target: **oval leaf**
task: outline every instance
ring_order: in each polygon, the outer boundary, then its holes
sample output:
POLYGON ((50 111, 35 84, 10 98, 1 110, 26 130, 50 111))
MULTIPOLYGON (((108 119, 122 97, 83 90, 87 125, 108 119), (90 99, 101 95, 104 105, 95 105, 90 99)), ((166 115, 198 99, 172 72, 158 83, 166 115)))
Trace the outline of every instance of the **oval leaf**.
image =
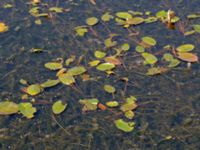
POLYGON ((18 106, 19 105, 13 102, 7 101, 3 101, 5 102, 0 102, 0 115, 8 115, 17 113, 19 111, 18 106))
POLYGON ((66 109, 67 105, 68 104, 63 104, 61 100, 59 100, 55 102, 52 107, 52 110, 54 114, 60 114, 66 109))
POLYGON ((175 49, 179 52, 185 52, 192 51, 193 50, 195 46, 191 44, 185 44, 181 45, 175 49))

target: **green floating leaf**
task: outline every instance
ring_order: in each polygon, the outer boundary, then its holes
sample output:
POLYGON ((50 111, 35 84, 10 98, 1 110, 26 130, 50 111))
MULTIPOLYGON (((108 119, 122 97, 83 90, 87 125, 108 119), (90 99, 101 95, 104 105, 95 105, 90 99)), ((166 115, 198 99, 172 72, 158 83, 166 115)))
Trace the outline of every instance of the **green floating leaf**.
POLYGON ((86 72, 86 71, 85 67, 81 66, 75 66, 77 67, 70 68, 67 72, 67 74, 73 76, 80 75, 86 72))
POLYGON ((111 107, 115 107, 119 106, 119 103, 117 101, 110 101, 106 102, 106 104, 107 106, 113 108, 111 107))
POLYGON ((139 53, 143 53, 145 51, 144 47, 140 46, 136 46, 135 50, 139 53))
POLYGON ((149 23, 156 22, 158 19, 156 17, 150 16, 148 18, 144 19, 145 23, 149 23))
POLYGON ((86 33, 88 32, 88 29, 82 26, 79 26, 75 28, 76 34, 77 35, 83 37, 85 34, 86 33))
POLYGON ((116 91, 115 87, 111 86, 113 85, 106 85, 108 84, 104 85, 104 90, 109 93, 114 93, 116 91))
POLYGON ((59 7, 52 7, 48 9, 50 10, 49 11, 55 12, 58 13, 62 13, 63 12, 63 8, 59 7))
POLYGON ((48 62, 47 64, 46 62, 44 66, 48 69, 53 70, 58 70, 62 68, 63 68, 62 63, 56 62, 48 62))
POLYGON ((48 79, 48 80, 41 84, 40 85, 41 87, 46 88, 52 87, 58 84, 60 82, 57 78, 56 80, 48 79))
POLYGON ((121 105, 120 110, 124 112, 131 110, 133 110, 137 108, 136 100, 134 99, 135 97, 131 98, 127 98, 125 103, 121 105))
POLYGON ((95 17, 89 17, 91 18, 87 18, 86 21, 87 25, 92 26, 96 25, 98 23, 98 19, 95 17))
POLYGON ((194 30, 198 33, 200 33, 200 25, 198 24, 194 24, 196 25, 193 25, 194 30))
POLYGON ((174 59, 173 55, 169 53, 165 53, 163 56, 163 59, 166 61, 170 61, 174 59))
POLYGON ((112 69, 115 68, 115 65, 111 63, 102 63, 95 68, 98 70, 103 71, 107 71, 112 69))
POLYGON ((131 17, 133 16, 129 13, 127 12, 118 12, 117 11, 116 16, 122 19, 126 19, 125 20, 133 18, 131 17))
POLYGON ((36 113, 36 108, 32 106, 32 104, 28 102, 24 103, 21 103, 18 105, 20 113, 24 115, 22 116, 24 116, 29 119, 33 118, 34 116, 35 111, 36 113))
POLYGON ((187 16, 188 19, 193 19, 200 18, 200 14, 190 14, 188 15, 187 16))
POLYGON ((148 75, 150 76, 153 75, 161 74, 162 70, 161 71, 160 67, 151 67, 153 68, 149 68, 147 73, 145 74, 148 75))
POLYGON ((90 61, 89 64, 91 67, 97 66, 100 62, 100 60, 92 60, 94 61, 90 61))
POLYGON ((134 112, 130 110, 125 112, 125 117, 129 119, 133 119, 134 117, 134 112))
POLYGON ((84 105, 82 109, 82 111, 89 111, 96 110, 97 109, 97 105, 99 102, 99 100, 95 98, 91 98, 93 99, 83 99, 79 100, 80 104, 84 105))
POLYGON ((142 41, 147 44, 151 46, 155 46, 157 42, 156 41, 154 38, 147 36, 146 37, 142 37, 142 41))
POLYGON ((156 14, 156 17, 160 19, 168 17, 167 16, 167 12, 165 10, 161 10, 162 11, 158 11, 156 14))
POLYGON ((117 45, 117 42, 116 41, 112 41, 112 38, 114 37, 111 37, 107 38, 104 42, 105 46, 108 48, 109 48, 113 47, 117 45))
POLYGON ((135 18, 128 19, 126 22, 126 24, 132 25, 136 25, 140 24, 144 22, 144 19, 140 17, 133 17, 135 18))
POLYGON ((27 87, 27 92, 26 93, 32 96, 39 94, 42 90, 42 87, 38 84, 33 84, 27 87))
POLYGON ((74 77, 66 73, 63 73, 58 76, 58 77, 61 82, 66 85, 70 85, 74 83, 75 83, 75 81, 74 77))
POLYGON ((62 104, 64 103, 60 100, 56 101, 52 106, 52 110, 54 114, 60 114, 66 109, 67 105, 68 104, 62 104))
POLYGON ((121 49, 124 51, 128 51, 130 49, 130 45, 127 43, 125 43, 121 45, 121 49))
POLYGON ((17 113, 19 111, 18 106, 19 105, 13 102, 7 101, 2 101, 4 102, 0 102, 0 115, 8 115, 17 113))
POLYGON ((101 51, 95 51, 94 56, 95 54, 95 57, 100 59, 106 56, 106 53, 101 51))
POLYGON ((114 122, 117 128, 125 132, 130 132, 134 130, 135 123, 133 122, 126 122, 121 119, 117 119, 119 120, 115 120, 115 122, 114 122))
POLYGON ((177 59, 172 59, 169 64, 168 67, 171 68, 178 66, 180 63, 181 62, 177 59))
POLYGON ((152 54, 145 52, 143 53, 142 54, 143 58, 145 59, 145 63, 150 64, 154 64, 158 61, 157 57, 156 57, 152 54))
POLYGON ((181 45, 175 49, 179 52, 188 52, 193 50, 195 46, 191 44, 184 44, 182 45, 181 45))
POLYGON ((109 12, 107 12, 105 13, 101 16, 101 19, 105 22, 107 22, 114 18, 112 15, 111 16, 109 12))
POLYGON ((75 58, 76 58, 75 55, 71 55, 70 58, 66 59, 65 61, 65 65, 68 66, 73 62, 74 62, 75 58))

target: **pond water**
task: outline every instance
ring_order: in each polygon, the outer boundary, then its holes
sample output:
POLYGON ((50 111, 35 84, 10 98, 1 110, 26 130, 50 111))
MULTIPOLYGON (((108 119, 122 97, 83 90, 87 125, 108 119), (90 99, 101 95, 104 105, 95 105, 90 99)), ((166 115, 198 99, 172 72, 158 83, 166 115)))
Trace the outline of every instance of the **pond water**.
POLYGON ((170 53, 177 57, 171 50, 183 44, 191 44, 195 46, 192 52, 195 56, 200 56, 200 31, 194 29, 194 25, 200 25, 200 17, 199 0, 179 0, 175 1, 165 0, 153 0, 149 1, 143 0, 123 0, 119 1, 109 0, 96 1, 92 0, 43 0, 38 4, 31 4, 31 1, 19 0, 1 0, 0 5, 0 21, 9 26, 8 31, 0 33, 0 102, 8 100, 16 103, 31 102, 37 111, 30 120, 19 113, 0 116, 0 150, 55 150, 80 150, 88 149, 95 150, 178 150, 200 150, 200 92, 200 67, 198 61, 191 64, 179 58, 180 64, 174 67, 165 67, 169 64, 162 59, 164 53, 170 53), (70 85, 59 84, 50 88, 46 88, 35 96, 25 96, 21 89, 28 86, 20 83, 25 80, 29 85, 42 83, 50 79, 57 79, 56 72, 43 67, 45 63, 62 61, 74 56, 76 60, 64 68, 70 68, 81 65, 87 70, 84 77, 76 76, 74 84, 70 85), (175 23, 175 30, 170 29, 159 19, 155 22, 132 25, 127 28, 117 24, 115 20, 117 12, 128 12, 132 15, 135 11, 145 13, 134 15, 143 18, 150 16, 155 16, 157 12, 172 9, 180 20, 175 23), (97 98, 101 104, 105 107, 106 102, 113 100, 123 104, 126 98, 134 95, 137 99, 137 108, 133 110, 135 118, 131 119, 126 118, 120 107, 104 109, 100 107, 92 111, 82 111, 83 106, 78 100, 83 99, 97 98), (95 50, 104 51, 107 57, 113 56, 123 43, 129 43, 130 49, 117 55, 118 60, 123 64, 116 65, 111 74, 99 70, 95 67, 91 67, 88 63, 99 58, 94 57, 95 50), (143 64, 145 58, 134 48, 139 45, 145 46, 145 51, 157 57, 159 61, 155 64, 143 64), (134 121, 136 127, 130 132, 124 132, 116 127, 115 122, 118 118, 127 121, 134 121), (52 113, 52 104, 59 99, 68 104, 66 110, 58 115, 52 113), (152 47, 141 42, 141 38, 147 36, 156 40, 156 45, 152 47), (116 46, 106 47, 103 42, 113 34, 117 34, 111 39, 117 42, 116 46), (155 75, 146 75, 147 70, 154 66, 162 68, 161 72, 155 75), (86 25, 86 18, 95 17, 100 21, 93 26, 86 25), (78 25, 89 31, 83 36, 78 36, 75 30, 78 25), (109 93, 104 90, 104 85, 112 85, 117 90, 113 93, 109 93), (107 12, 112 16, 110 21, 106 22, 101 20, 101 16, 107 12), (34 7, 39 7, 39 14, 45 13, 39 16, 29 13, 34 7), (50 11, 52 7, 63 8, 60 13, 56 10, 50 11), (195 31, 190 35, 184 35, 185 31, 195 31), (192 19, 186 17, 191 14, 197 15, 192 19), (41 48, 40 52, 33 51, 41 48))

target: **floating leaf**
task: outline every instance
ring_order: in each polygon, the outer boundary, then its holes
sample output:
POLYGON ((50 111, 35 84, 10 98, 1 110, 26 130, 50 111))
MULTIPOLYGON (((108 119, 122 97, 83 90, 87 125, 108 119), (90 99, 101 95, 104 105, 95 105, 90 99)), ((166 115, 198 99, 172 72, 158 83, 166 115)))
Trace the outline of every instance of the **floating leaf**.
POLYGON ((102 63, 95 68, 98 70, 103 71, 107 71, 112 69, 115 68, 115 65, 111 63, 102 63))
POLYGON ((165 53, 163 56, 163 59, 166 61, 170 61, 174 59, 173 55, 169 53, 165 53))
POLYGON ((175 16, 171 19, 171 23, 175 23, 179 21, 181 19, 179 17, 175 16))
POLYGON ((142 54, 143 58, 145 59, 145 63, 150 64, 155 64, 156 63, 158 59, 153 55, 149 53, 145 52, 143 53, 142 54))
POLYGON ((89 64, 91 67, 97 66, 100 62, 100 60, 93 60, 95 61, 90 61, 89 64))
POLYGON ((155 17, 151 16, 149 17, 145 19, 144 18, 145 23, 149 23, 156 22, 158 19, 155 17))
POLYGON ((61 74, 58 76, 60 81, 64 84, 66 85, 70 85, 74 83, 75 83, 75 81, 74 77, 66 73, 62 73, 64 74, 61 74))
POLYGON ((156 44, 156 40, 154 38, 147 36, 145 37, 143 37, 142 40, 143 42, 151 46, 155 46, 156 44))
POLYGON ((60 82, 57 78, 56 80, 48 79, 47 81, 39 85, 42 86, 40 87, 47 88, 52 87, 58 84, 60 82))
POLYGON ((32 96, 39 94, 42 90, 42 87, 38 84, 33 84, 29 86, 28 86, 26 90, 26 93, 32 96))
POLYGON ((82 111, 87 111, 96 110, 97 109, 97 105, 99 102, 99 100, 95 98, 91 98, 93 99, 83 99, 79 100, 80 104, 84 105, 82 109, 82 111))
POLYGON ((125 112, 125 117, 129 119, 133 119, 134 117, 134 112, 130 110, 125 112))
POLYGON ((121 45, 121 49, 124 51, 128 51, 130 49, 130 45, 127 43, 125 43, 121 45))
POLYGON ((17 106, 19 106, 19 110, 21 114, 24 114, 22 115, 29 119, 33 118, 34 116, 35 111, 36 113, 36 108, 32 106, 32 104, 28 102, 24 103, 21 103, 17 106))
POLYGON ((167 68, 159 67, 151 67, 153 68, 149 68, 147 73, 145 74, 150 75, 155 75, 160 74, 167 71, 168 69, 167 68))
POLYGON ((122 64, 120 60, 113 56, 108 56, 110 57, 106 57, 104 60, 108 63, 110 63, 116 65, 121 65, 122 64))
POLYGON ((12 8, 14 6, 11 4, 5 4, 4 3, 3 8, 12 8))
POLYGON ((126 122, 121 119, 117 119, 119 120, 115 120, 115 122, 114 122, 117 128, 125 132, 129 132, 133 131, 135 124, 134 122, 126 122))
POLYGON ((0 23, 0 33, 2 33, 8 31, 8 27, 5 23, 1 22, 0 23))
POLYGON ((137 108, 137 104, 136 104, 135 100, 134 100, 130 98, 128 99, 127 99, 125 103, 121 105, 120 110, 122 110, 124 112, 131 110, 133 110, 137 108))
POLYGON ((107 38, 104 42, 105 46, 108 48, 109 48, 113 47, 117 45, 117 42, 116 41, 112 41, 112 38, 114 37, 111 37, 107 38))
POLYGON ((109 12, 107 12, 105 13, 101 16, 101 19, 105 22, 107 22, 114 18, 112 15, 111 16, 109 12))
POLYGON ((91 18, 87 18, 86 21, 87 25, 93 26, 97 24, 98 23, 98 19, 95 17, 89 17, 91 18))
POLYGON ((184 32, 184 36, 188 36, 194 34, 195 32, 195 30, 192 30, 184 32))
POLYGON ((18 106, 19 105, 13 102, 7 101, 2 101, 4 102, 0 102, 0 115, 8 115, 17 113, 19 111, 18 106))
POLYGON ((63 68, 62 63, 56 62, 48 62, 47 64, 46 62, 44 66, 48 69, 53 70, 58 70, 62 68, 62 66, 63 68))
POLYGON ((26 80, 22 79, 21 78, 19 82, 21 83, 19 84, 25 85, 29 84, 28 83, 26 80))
POLYGON ((135 18, 128 19, 126 22, 126 24, 132 25, 136 25, 140 24, 144 22, 144 19, 140 17, 133 17, 135 18))
POLYGON ((200 25, 198 24, 194 24, 196 25, 193 25, 194 30, 199 33, 200 33, 200 25))
POLYGON ((59 7, 52 7, 48 9, 50 10, 49 11, 55 12, 58 13, 62 13, 63 12, 63 8, 59 7))
POLYGON ((184 53, 180 52, 176 54, 179 55, 177 57, 182 60, 188 62, 197 62, 198 60, 198 56, 192 53, 188 53, 186 52, 184 53))
POLYGON ((75 55, 71 55, 70 58, 66 59, 65 64, 67 66, 69 66, 75 59, 76 58, 75 55))
POLYGON ((88 32, 88 29, 82 26, 79 26, 75 28, 76 33, 77 35, 82 37, 82 36, 86 35, 84 34, 88 32))
POLYGON ((179 52, 185 52, 192 51, 193 50, 195 46, 191 44, 185 44, 181 45, 175 49, 179 52))
POLYGON ((200 18, 200 14, 190 14, 188 15, 187 16, 188 19, 193 19, 200 18))
POLYGON ((166 18, 167 16, 167 12, 163 10, 161 10, 162 11, 158 11, 156 14, 156 17, 162 19, 166 18))
POLYGON ((125 20, 133 18, 131 17, 133 16, 129 13, 127 12, 118 12, 117 11, 116 16, 122 19, 126 19, 125 20))
POLYGON ((100 58, 100 59, 106 56, 106 53, 101 51, 95 51, 94 55, 95 55, 96 58, 100 58))
POLYGON ((119 106, 119 103, 117 101, 110 101, 106 102, 106 104, 107 106, 113 108, 111 107, 115 107, 119 106))
POLYGON ((104 90, 109 93, 114 93, 116 91, 115 87, 111 86, 113 85, 106 85, 108 84, 104 85, 104 90))
POLYGON ((168 67, 171 68, 178 66, 180 63, 181 62, 177 59, 172 59, 169 64, 168 67))
POLYGON ((140 46, 136 46, 135 50, 139 53, 143 53, 145 51, 144 47, 140 46))
POLYGON ((86 73, 86 71, 85 67, 81 66, 75 66, 77 67, 70 68, 67 72, 68 75, 74 76, 83 74, 85 71, 86 73))
POLYGON ((62 104, 64 103, 60 100, 56 101, 52 106, 52 110, 54 114, 60 114, 66 109, 67 105, 68 104, 62 104))

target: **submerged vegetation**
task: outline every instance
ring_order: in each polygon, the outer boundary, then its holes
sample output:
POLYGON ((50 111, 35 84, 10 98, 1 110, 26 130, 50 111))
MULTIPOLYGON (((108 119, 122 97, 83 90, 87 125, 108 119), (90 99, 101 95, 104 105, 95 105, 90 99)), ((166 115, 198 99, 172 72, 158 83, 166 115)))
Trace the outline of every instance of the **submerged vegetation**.
MULTIPOLYGON (((84 39, 89 39, 86 44, 89 51, 82 49, 78 45, 74 44, 71 48, 78 46, 81 52, 73 52, 73 48, 68 53, 63 46, 63 55, 59 56, 55 53, 50 57, 39 63, 44 73, 48 72, 50 76, 40 75, 44 79, 40 80, 34 80, 34 76, 38 76, 36 71, 29 72, 30 76, 22 76, 18 82, 20 85, 20 96, 18 96, 19 102, 9 97, 4 98, 0 103, 0 115, 12 115, 11 118, 20 114, 27 119, 37 119, 39 113, 43 114, 46 108, 50 109, 52 118, 54 122, 66 135, 71 135, 74 131, 83 132, 80 127, 70 130, 74 124, 79 124, 78 121, 71 122, 68 129, 62 126, 56 119, 56 117, 66 114, 76 117, 77 110, 81 110, 83 116, 91 114, 94 117, 88 116, 92 124, 86 129, 90 134, 89 141, 89 145, 92 139, 91 135, 93 131, 102 132, 106 131, 97 131, 104 127, 104 122, 98 124, 96 118, 108 120, 113 123, 108 129, 117 132, 112 127, 114 126, 121 131, 135 135, 145 133, 147 127, 150 123, 145 125, 140 121, 142 117, 137 119, 137 110, 144 105, 152 102, 140 102, 140 99, 147 98, 153 99, 153 91, 145 91, 149 93, 142 96, 130 91, 133 91, 129 85, 136 81, 133 76, 137 75, 154 80, 160 76, 166 77, 175 84, 174 79, 165 75, 174 71, 183 72, 186 70, 193 70, 192 66, 198 64, 198 48, 191 39, 186 42, 180 40, 178 44, 164 42, 160 42, 157 35, 149 34, 148 30, 152 30, 161 26, 165 32, 171 32, 176 30, 181 36, 189 38, 200 33, 200 24, 184 25, 183 22, 193 20, 200 18, 199 13, 188 14, 185 16, 179 16, 175 10, 169 9, 161 10, 156 11, 147 10, 143 11, 133 10, 112 11, 108 10, 100 11, 102 13, 97 15, 90 13, 85 13, 83 21, 74 21, 70 32, 74 35, 67 37, 78 41, 77 43, 85 42, 84 39), (69 94, 62 99, 56 94, 60 92, 69 94), (44 95, 52 90, 51 97, 44 95), (76 106, 71 106, 76 104, 70 104, 70 101, 77 101, 76 106), (145 33, 139 27, 145 26, 145 33), (140 128, 140 130, 135 132, 134 128, 140 128), (91 88, 96 92, 90 93, 91 88), (130 59, 127 63, 126 59, 130 59), (90 90, 87 85, 90 85, 90 90), (40 109, 41 105, 43 109, 40 109)), ((72 10, 57 4, 54 6, 39 0, 32 0, 26 4, 28 8, 27 12, 29 17, 33 20, 35 28, 40 28, 47 22, 53 25, 58 33, 62 33, 63 24, 59 25, 56 20, 62 20, 62 15, 68 15, 72 10)), ((50 54, 48 50, 41 45, 39 47, 33 46, 29 52, 29 55, 37 56, 50 54)), ((18 29, 3 21, 0 24, 0 35, 8 34, 13 28, 18 29)), ((165 135, 162 140, 158 139, 158 144, 176 138, 171 135, 165 135)), ((16 7, 14 4, 4 2, 3 9, 7 10, 16 7)), ((88 4, 95 8, 98 3, 94 0, 89 0, 88 4)), ((134 84, 136 88, 142 91, 144 87, 134 84)), ((70 19, 76 16, 68 16, 70 19)), ((146 83, 142 86, 149 86, 146 83)), ((86 146, 89 150, 92 147, 86 146)), ((75 6, 79 4, 74 2, 75 6)), ((130 141, 127 145, 131 145, 130 141)), ((176 34, 173 38, 176 39, 176 34)), ((149 113, 148 111, 143 113, 149 113)), ((49 137, 54 135, 48 135, 49 137)))

